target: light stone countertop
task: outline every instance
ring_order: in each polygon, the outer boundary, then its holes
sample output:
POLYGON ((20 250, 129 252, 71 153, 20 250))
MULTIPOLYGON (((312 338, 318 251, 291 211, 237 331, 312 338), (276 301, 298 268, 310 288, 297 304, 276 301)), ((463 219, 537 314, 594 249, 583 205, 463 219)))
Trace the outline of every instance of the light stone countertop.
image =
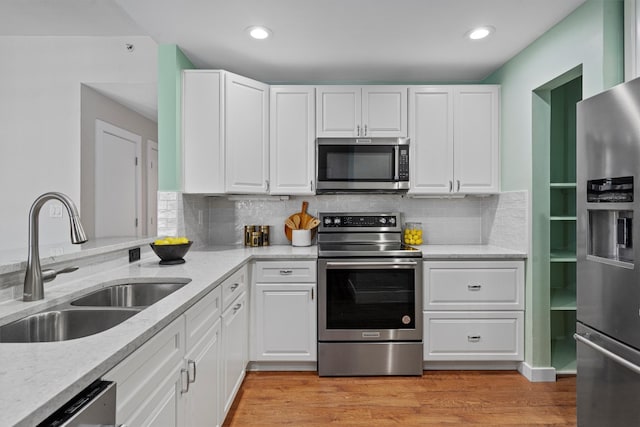
MULTIPOLYGON (((107 372, 218 285, 239 267, 252 260, 261 259, 317 259, 317 246, 301 247, 282 245, 258 248, 214 247, 205 250, 191 251, 185 256, 186 264, 170 266, 160 266, 154 253, 137 262, 115 268, 97 267, 86 269, 88 275, 79 279, 75 273, 62 276, 52 283, 59 282, 49 288, 45 284, 45 300, 29 303, 16 300, 0 303, 0 324, 4 324, 79 296, 124 278, 191 278, 191 283, 120 324, 104 332, 83 338, 60 342, 44 343, 0 343, 0 412, 3 416, 2 423, 7 425, 28 426, 37 424, 87 386, 107 372)), ((502 248, 482 245, 422 245, 424 259, 486 259, 527 258, 525 253, 502 248)))

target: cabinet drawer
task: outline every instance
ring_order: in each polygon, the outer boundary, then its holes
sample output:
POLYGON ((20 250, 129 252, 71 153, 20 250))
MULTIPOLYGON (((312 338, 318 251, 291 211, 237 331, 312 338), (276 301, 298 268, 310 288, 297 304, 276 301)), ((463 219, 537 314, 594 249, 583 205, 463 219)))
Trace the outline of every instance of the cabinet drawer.
POLYGON ((519 310, 524 309, 524 261, 424 261, 424 310, 519 310))
POLYGON ((262 261, 256 263, 256 283, 316 283, 316 261, 262 261))
POLYGON ((236 297, 237 297, 245 291, 247 287, 247 268, 245 265, 235 272, 221 284, 222 292, 222 304, 223 310, 226 310, 236 297))
POLYGON ((523 360, 524 340, 524 312, 503 312, 424 312, 424 360, 441 361, 480 361, 484 360, 503 361, 516 361, 523 360))
POLYGON ((185 312, 186 326, 186 351, 189 352, 196 343, 206 334, 219 318, 222 313, 222 291, 220 286, 218 286, 185 312))

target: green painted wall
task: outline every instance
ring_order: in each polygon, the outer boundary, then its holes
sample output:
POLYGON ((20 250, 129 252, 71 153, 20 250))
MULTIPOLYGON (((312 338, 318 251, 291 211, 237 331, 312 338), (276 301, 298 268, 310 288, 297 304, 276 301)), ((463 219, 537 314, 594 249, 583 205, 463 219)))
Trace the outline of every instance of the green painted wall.
MULTIPOLYGON (((586 98, 623 81, 623 0, 587 0, 584 4, 482 82, 501 85, 501 183, 503 191, 518 190, 527 190, 532 194, 536 188, 548 184, 548 171, 538 170, 539 164, 548 164, 549 159, 536 159, 535 142, 548 141, 549 137, 543 133, 550 127, 548 115, 550 109, 544 88, 552 89, 554 84, 559 85, 567 82, 570 76, 583 75, 583 94, 586 98), (558 77, 564 75, 564 81, 558 82, 558 77)), ((543 240, 550 230, 535 226, 531 230, 532 249, 527 267, 527 278, 525 332, 525 361, 535 367, 549 366, 549 288, 539 284, 549 282, 540 278, 549 271, 541 267, 539 256, 539 240, 543 240)), ((548 187, 546 200, 532 197, 530 224, 544 223, 536 220, 541 211, 548 210, 548 187)))
POLYGON ((176 45, 160 45, 158 53, 158 122, 159 166, 159 191, 181 191, 182 186, 181 153, 181 106, 182 70, 196 68, 176 45))

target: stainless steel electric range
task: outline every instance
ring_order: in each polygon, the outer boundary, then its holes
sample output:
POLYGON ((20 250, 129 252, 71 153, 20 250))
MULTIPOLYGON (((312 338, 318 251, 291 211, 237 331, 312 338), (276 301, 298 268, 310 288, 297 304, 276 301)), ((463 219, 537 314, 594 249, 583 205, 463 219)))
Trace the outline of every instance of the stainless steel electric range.
POLYGON ((422 310, 422 251, 402 244, 401 214, 395 213, 320 213, 321 224, 318 230, 318 370, 320 376, 409 375, 422 375, 423 345, 422 310))

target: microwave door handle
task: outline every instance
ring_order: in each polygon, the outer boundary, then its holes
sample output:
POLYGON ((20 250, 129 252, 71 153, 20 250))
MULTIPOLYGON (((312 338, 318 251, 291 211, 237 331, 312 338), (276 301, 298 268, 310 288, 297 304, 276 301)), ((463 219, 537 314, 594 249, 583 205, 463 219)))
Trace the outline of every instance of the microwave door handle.
POLYGON ((399 181, 399 146, 397 145, 396 144, 394 148, 395 154, 395 170, 394 179, 395 181, 399 181))

